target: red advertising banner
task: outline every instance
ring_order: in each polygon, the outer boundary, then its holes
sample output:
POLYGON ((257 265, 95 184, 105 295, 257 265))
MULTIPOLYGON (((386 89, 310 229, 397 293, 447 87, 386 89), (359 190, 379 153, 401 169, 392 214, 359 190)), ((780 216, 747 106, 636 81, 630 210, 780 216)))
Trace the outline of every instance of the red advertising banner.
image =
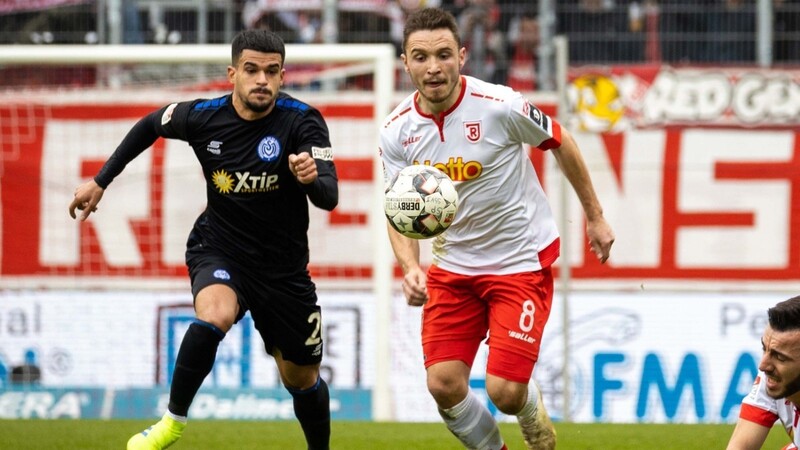
MULTIPOLYGON (((566 125, 575 132, 606 214, 618 237, 608 264, 600 266, 588 251, 577 201, 569 207, 570 224, 562 231, 569 243, 560 263, 569 261, 575 280, 658 280, 680 283, 686 280, 800 282, 800 72, 653 68, 615 69, 577 73, 570 88, 572 114, 566 125)), ((205 200, 202 176, 191 150, 184 142, 161 140, 137 158, 109 188, 97 214, 84 223, 70 219, 67 210, 75 186, 95 173, 137 119, 161 105, 93 104, 29 104, 14 102, 0 104, 0 221, 0 281, 33 276, 42 279, 116 277, 135 281, 140 278, 185 280, 183 254, 186 237, 205 200)), ((311 238, 312 272, 319 279, 354 279, 371 277, 374 243, 386 235, 374 236, 368 221, 374 191, 373 168, 377 139, 370 104, 321 107, 329 122, 340 181, 340 205, 332 214, 312 209, 311 238)), ((561 178, 543 152, 532 150, 531 158, 547 191, 556 196, 561 178)), ((552 104, 539 105, 549 114, 556 113, 552 104)), ((562 208, 556 198, 551 198, 554 209, 562 208)))

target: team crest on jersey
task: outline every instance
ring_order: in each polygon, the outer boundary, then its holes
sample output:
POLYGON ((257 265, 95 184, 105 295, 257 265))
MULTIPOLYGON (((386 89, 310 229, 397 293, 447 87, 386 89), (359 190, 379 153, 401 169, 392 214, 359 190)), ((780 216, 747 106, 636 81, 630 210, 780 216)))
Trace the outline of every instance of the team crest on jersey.
POLYGON ((482 122, 479 121, 475 122, 464 122, 465 130, 465 137, 471 142, 475 143, 481 140, 482 136, 481 123, 482 122))
POLYGON ((271 136, 267 136, 260 141, 257 148, 257 152, 260 159, 266 162, 271 162, 275 160, 280 156, 281 150, 281 146, 279 141, 275 137, 271 136))

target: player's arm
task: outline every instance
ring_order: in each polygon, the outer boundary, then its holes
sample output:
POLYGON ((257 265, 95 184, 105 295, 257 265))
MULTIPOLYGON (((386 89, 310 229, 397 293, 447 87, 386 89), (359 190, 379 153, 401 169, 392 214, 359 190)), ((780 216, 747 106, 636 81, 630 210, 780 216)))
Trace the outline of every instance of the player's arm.
POLYGON ((742 418, 740 416, 726 448, 728 450, 759 450, 765 442, 771 428, 742 418))
MULTIPOLYGON (((289 155, 289 167, 292 173, 300 184, 313 204, 318 207, 329 211, 333 210, 338 204, 338 178, 332 161, 319 160, 306 152, 289 155)), ((321 149, 316 147, 313 149, 330 151, 330 148, 321 149)))
POLYGON ((159 136, 156 130, 156 125, 160 119, 163 108, 146 116, 136 123, 131 129, 114 152, 109 158, 96 176, 91 180, 78 186, 75 191, 73 199, 69 206, 69 213, 72 218, 76 218, 75 209, 82 211, 80 220, 86 220, 91 213, 95 212, 105 190, 115 177, 119 175, 128 164, 146 149, 150 147, 159 136))
POLYGON ((289 168, 310 200, 317 207, 331 212, 338 204, 338 178, 333 160, 333 155, 327 126, 320 113, 312 108, 300 123, 296 132, 302 141, 296 154, 289 154, 288 159, 289 168))
POLYGON ((396 259, 404 274, 403 291, 409 305, 414 306, 422 306, 427 300, 426 275, 420 264, 420 246, 418 241, 402 235, 394 229, 387 223, 387 227, 389 239, 396 259))
POLYGON ((615 239, 613 231, 603 215, 603 211, 592 184, 588 169, 577 145, 571 134, 566 129, 561 128, 561 146, 551 149, 562 171, 574 189, 580 201, 587 220, 587 234, 592 251, 603 264, 608 259, 611 247, 615 239))

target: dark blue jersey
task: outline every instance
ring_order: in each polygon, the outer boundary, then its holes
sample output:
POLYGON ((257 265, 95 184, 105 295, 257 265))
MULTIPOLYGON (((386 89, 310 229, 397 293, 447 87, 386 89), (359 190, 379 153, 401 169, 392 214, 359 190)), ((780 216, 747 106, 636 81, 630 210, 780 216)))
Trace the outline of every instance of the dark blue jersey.
MULTIPOLYGON (((130 160, 152 144, 157 136, 188 141, 201 165, 206 184, 207 208, 197 219, 189 239, 189 246, 201 244, 228 257, 246 270, 255 270, 267 277, 277 277, 305 271, 309 258, 307 234, 309 222, 308 200, 318 207, 331 211, 338 203, 338 184, 327 126, 318 110, 281 92, 274 108, 265 118, 250 121, 240 118, 232 104, 231 96, 171 104, 147 116, 134 127, 95 179, 104 188, 130 160), (314 155, 319 177, 309 185, 300 184, 289 170, 288 155, 302 152, 314 155)), ((200 194, 186 191, 186 195, 200 194)))

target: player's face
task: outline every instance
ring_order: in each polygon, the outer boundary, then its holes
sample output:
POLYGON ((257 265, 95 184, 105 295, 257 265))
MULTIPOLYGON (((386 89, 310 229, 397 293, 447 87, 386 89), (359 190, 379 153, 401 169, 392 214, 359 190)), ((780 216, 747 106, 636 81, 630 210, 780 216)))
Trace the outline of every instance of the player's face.
POLYGON ((435 30, 422 30, 414 32, 409 35, 406 43, 405 52, 402 57, 406 71, 420 94, 420 107, 424 112, 433 114, 445 111, 451 107, 457 100, 460 93, 460 72, 465 60, 466 51, 463 47, 459 49, 455 38, 449 29, 437 29, 435 30))
POLYGON ((766 391, 769 396, 776 399, 788 398, 797 404, 800 399, 800 330, 781 332, 773 330, 770 326, 767 326, 762 339, 763 354, 758 368, 766 374, 766 391))
POLYGON ((282 60, 279 53, 264 53, 247 49, 242 52, 236 67, 228 66, 228 75, 230 82, 234 85, 233 102, 238 113, 245 119, 252 119, 265 116, 271 109, 282 85, 285 71, 282 66, 282 60))

